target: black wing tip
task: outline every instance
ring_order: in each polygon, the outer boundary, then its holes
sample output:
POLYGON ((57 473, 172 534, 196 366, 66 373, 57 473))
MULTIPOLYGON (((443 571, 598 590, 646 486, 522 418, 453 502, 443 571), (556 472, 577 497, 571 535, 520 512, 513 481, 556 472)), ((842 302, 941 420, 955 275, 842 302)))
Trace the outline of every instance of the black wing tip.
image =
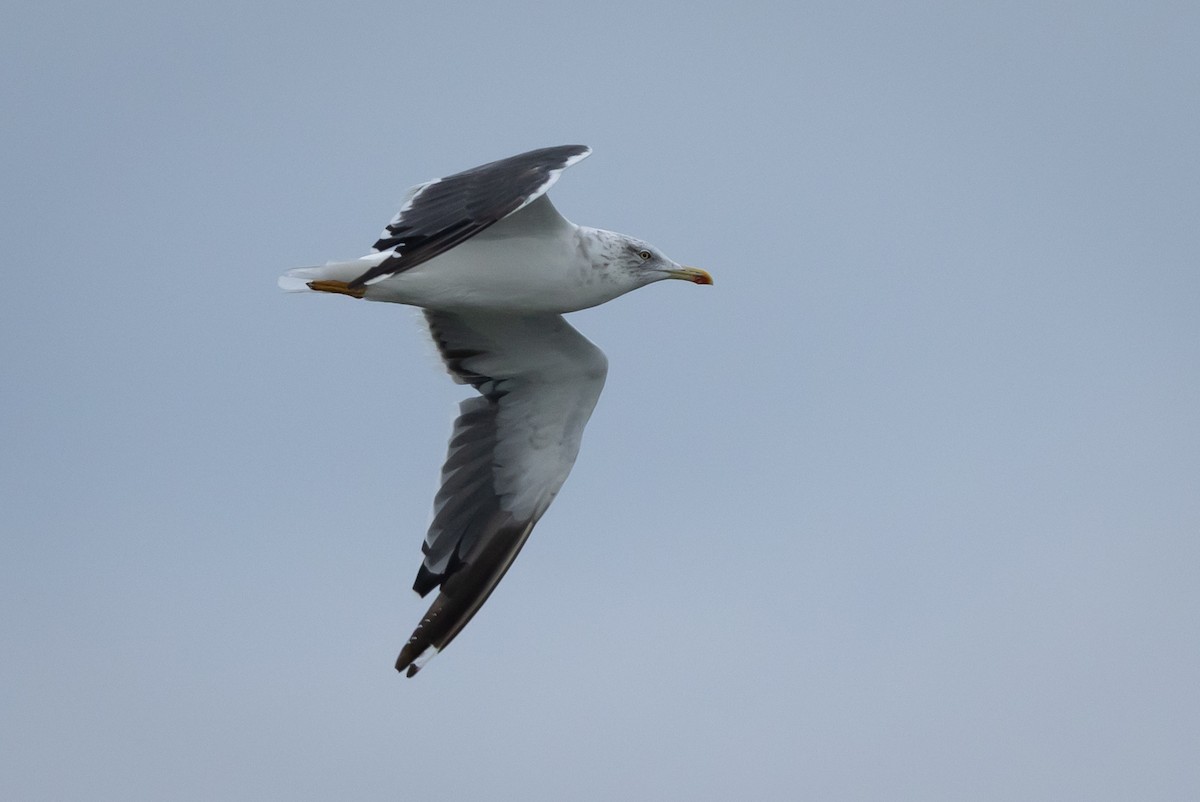
POLYGON ((412 663, 416 656, 406 656, 407 648, 400 653, 395 664, 396 672, 404 673, 406 677, 410 678, 416 675, 420 671, 420 667, 412 663))
POLYGON ((581 156, 590 153, 592 149, 589 146, 581 144, 567 144, 537 148, 508 158, 518 159, 541 156, 553 156, 565 158, 572 158, 581 156))
POLYGON ((467 170, 463 174, 473 173, 501 167, 520 167, 525 170, 533 169, 554 172, 560 171, 590 155, 593 151, 589 146, 580 144, 562 145, 538 148, 507 157, 467 170))
MULTIPOLYGON (((441 648, 433 644, 434 637, 424 631, 426 626, 432 623, 432 619, 428 616, 422 622, 401 650, 395 664, 396 671, 404 673, 410 678, 417 674, 426 663, 441 652, 441 648)), ((433 611, 437 606, 436 602, 429 615, 436 616, 433 611)))
POLYGON ((590 146, 579 144, 573 145, 564 145, 557 149, 568 152, 573 156, 581 156, 586 154, 590 154, 592 150, 590 146))

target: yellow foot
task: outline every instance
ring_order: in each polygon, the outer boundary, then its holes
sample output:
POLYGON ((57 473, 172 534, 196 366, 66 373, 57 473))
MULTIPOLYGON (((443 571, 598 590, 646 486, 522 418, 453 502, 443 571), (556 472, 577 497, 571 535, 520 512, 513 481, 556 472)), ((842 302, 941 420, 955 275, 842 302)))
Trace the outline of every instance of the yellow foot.
POLYGON ((345 282, 333 280, 319 280, 308 282, 308 287, 314 291, 348 295, 355 298, 362 299, 365 293, 365 287, 360 287, 352 288, 345 282))

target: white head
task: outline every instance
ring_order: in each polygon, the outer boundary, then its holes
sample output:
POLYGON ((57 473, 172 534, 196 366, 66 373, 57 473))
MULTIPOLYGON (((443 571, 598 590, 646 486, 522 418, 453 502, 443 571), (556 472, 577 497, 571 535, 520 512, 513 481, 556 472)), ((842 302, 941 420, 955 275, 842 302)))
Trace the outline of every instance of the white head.
POLYGON ((596 266, 615 274, 622 283, 628 283, 638 287, 666 279, 682 279, 693 283, 711 285, 713 281, 711 275, 699 268, 684 266, 670 259, 652 245, 635 237, 603 230, 595 230, 596 238, 600 246, 592 258, 596 266))

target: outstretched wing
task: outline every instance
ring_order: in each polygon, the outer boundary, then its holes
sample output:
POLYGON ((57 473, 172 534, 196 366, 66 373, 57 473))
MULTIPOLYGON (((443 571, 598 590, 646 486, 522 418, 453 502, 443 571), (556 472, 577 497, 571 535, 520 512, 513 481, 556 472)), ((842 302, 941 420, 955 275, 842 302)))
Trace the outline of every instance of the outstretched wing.
POLYGON ((375 250, 390 255, 349 283, 350 288, 356 288, 422 263, 454 247, 543 196, 564 170, 591 154, 590 148, 579 144, 538 149, 427 182, 412 189, 404 205, 374 245, 375 250))
POLYGON ((446 647, 486 600, 518 554, 530 532, 558 492, 575 461, 583 431, 603 387, 607 369, 606 356, 559 315, 462 314, 426 310, 426 318, 439 352, 457 382, 471 384, 481 395, 462 402, 451 439, 431 524, 423 548, 425 556, 413 588, 423 596, 440 586, 441 591, 399 655, 396 667, 412 676, 433 656, 446 647))

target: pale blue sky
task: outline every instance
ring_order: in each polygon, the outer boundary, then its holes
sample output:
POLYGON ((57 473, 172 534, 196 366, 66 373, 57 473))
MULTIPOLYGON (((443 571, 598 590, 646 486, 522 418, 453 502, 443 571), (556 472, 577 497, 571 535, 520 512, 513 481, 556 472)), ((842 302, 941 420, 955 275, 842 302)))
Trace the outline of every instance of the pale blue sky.
POLYGON ((0 299, 0 798, 30 800, 384 799, 1179 800, 1200 795, 1200 50, 1200 11, 1190 3, 513 3, 441 9, 432 4, 48 3, 14 6, 0 15, 0 176, 6 281, 0 299), (390 666, 425 605, 409 590, 459 388, 446 379, 412 312, 397 306, 278 294, 274 278, 287 267, 362 255, 412 183, 535 147, 576 141, 596 149, 552 193, 570 220, 634 234, 715 275, 716 286, 656 285, 571 319, 610 356, 610 375, 573 476, 494 597, 450 649, 411 681, 390 666))

